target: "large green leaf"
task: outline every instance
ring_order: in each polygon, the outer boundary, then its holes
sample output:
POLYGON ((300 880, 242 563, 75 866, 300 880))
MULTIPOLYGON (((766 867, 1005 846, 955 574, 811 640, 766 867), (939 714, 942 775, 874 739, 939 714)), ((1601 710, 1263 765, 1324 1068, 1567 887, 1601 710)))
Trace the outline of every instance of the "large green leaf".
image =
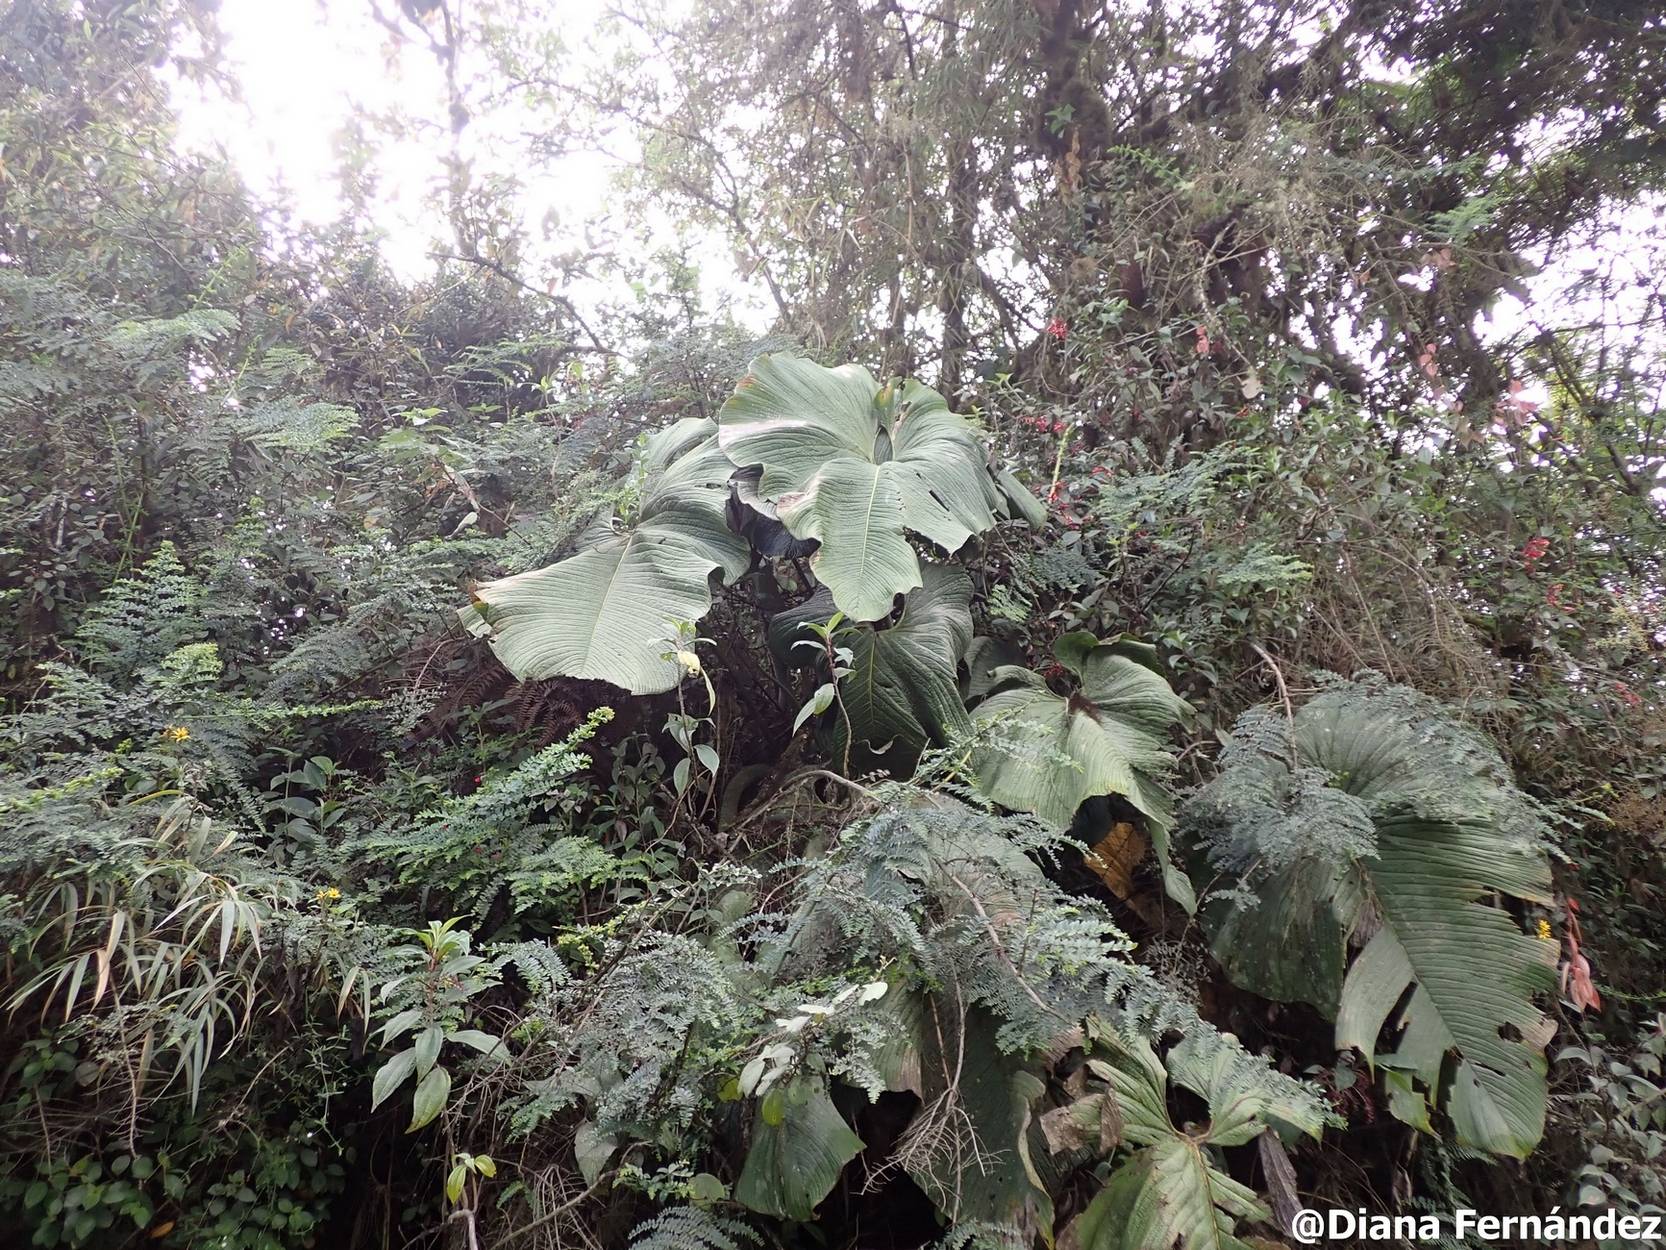
POLYGON ((894 1156, 949 1222, 1031 1231, 1022 1244, 1031 1244, 1038 1229, 1050 1236, 1054 1215, 1049 1185, 1060 1179, 1047 1156, 1046 1140, 1032 1109, 1046 1091, 1041 1061, 1001 1050, 998 1039, 1000 1020, 981 1006, 963 1012, 949 996, 914 992, 889 995, 885 1009, 896 1027, 891 1043, 875 1056, 890 1089, 918 1093, 921 1106, 900 1139, 894 1156))
POLYGON ((719 440, 725 454, 739 468, 758 471, 757 492, 795 537, 819 542, 811 563, 839 610, 856 621, 874 621, 889 615, 894 597, 921 586, 921 565, 905 534, 914 532, 952 553, 995 524, 997 510, 1014 506, 996 485, 974 426, 951 412, 939 394, 911 380, 882 388, 865 369, 850 364, 833 370, 790 354, 759 356, 719 414, 719 440))
POLYGON ((846 457, 827 462, 799 494, 777 500, 780 519, 792 535, 821 543, 809 561, 813 570, 832 594, 836 605, 854 620, 873 621, 890 614, 895 596, 921 586, 919 559, 904 532, 904 503, 901 485, 885 467, 846 457))
MULTIPOLYGON (((1004 497, 990 471, 985 450, 974 427, 967 420, 951 412, 941 394, 910 379, 900 384, 894 406, 882 406, 881 414, 890 437, 889 459, 883 467, 899 484, 907 527, 952 554, 973 537, 995 526, 996 510, 1006 508, 1004 497)), ((885 454, 885 442, 882 438, 877 449, 882 458, 885 454)))
POLYGON ((1006 516, 1023 520, 1033 528, 1040 529, 1047 523, 1047 508, 1025 484, 1010 470, 1000 469, 995 472, 995 478, 1002 501, 1000 511, 1006 516))
POLYGON ((1060 664, 1078 679, 1078 689, 1069 695, 1056 694, 1039 674, 1015 667, 994 670, 995 691, 974 708, 974 721, 991 730, 991 740, 976 751, 970 763, 984 793, 1004 807, 1033 813, 1052 824, 1068 825, 1083 801, 1097 795, 1119 795, 1145 816, 1153 843, 1163 856, 1165 880, 1175 898, 1190 907, 1192 895, 1185 877, 1166 862, 1167 831, 1173 814, 1163 779, 1173 765, 1167 733, 1190 711, 1159 672, 1153 647, 1126 639, 1104 642, 1080 633, 1061 639, 1056 649, 1060 664))
POLYGON ((863 1143, 847 1125, 830 1098, 824 1078, 802 1073, 769 1093, 760 1107, 754 1123, 752 1142, 734 1190, 734 1199, 760 1214, 801 1221, 813 1220, 816 1207, 832 1189, 845 1165, 863 1149, 863 1143))
POLYGON ((1510 847, 1485 823, 1435 822, 1406 816, 1379 824, 1379 856, 1360 865, 1380 910, 1382 924, 1355 961, 1344 983, 1337 1019, 1337 1044, 1355 1047, 1373 1061, 1381 1028, 1408 987, 1412 992, 1397 1021, 1402 1028, 1395 1057, 1383 1061, 1411 1071, 1428 1091, 1440 1090, 1449 1053, 1456 1055, 1446 1107, 1460 1144, 1524 1158, 1542 1137, 1547 1089, 1542 1049, 1550 1036, 1549 1022, 1533 1003, 1534 995, 1554 991, 1555 945, 1524 934, 1507 912, 1479 901, 1490 890, 1548 904, 1551 882, 1544 856, 1510 847))
MULTIPOLYGON (((928 744, 942 745, 971 728, 957 685, 957 666, 972 637, 971 582, 963 570, 950 566, 927 563, 922 568, 922 586, 906 595, 900 619, 886 628, 859 623, 838 633, 836 643, 851 650, 850 672, 838 685, 855 741, 851 769, 862 773, 879 766, 905 772, 928 744)), ((804 665, 815 653, 794 643, 815 637, 804 626, 808 623, 826 624, 836 609, 825 586, 803 604, 773 617, 769 627, 770 648, 789 666, 804 665)), ((828 714, 838 754, 842 755, 844 725, 836 709, 828 714)))
POLYGON ((1347 931, 1340 922, 1332 901, 1340 886, 1335 865, 1311 858, 1266 872, 1255 906, 1241 906, 1236 898, 1216 896, 1204 905, 1202 913, 1217 961, 1235 984, 1263 997, 1282 1002, 1308 1002, 1333 1019, 1337 1011, 1347 960, 1347 931), (1266 951, 1284 951, 1284 958, 1268 959, 1266 951))
POLYGON ((1266 1219, 1269 1213, 1252 1191, 1213 1167, 1200 1144, 1173 1135, 1142 1150, 1117 1170, 1072 1226, 1075 1244, 1086 1250, 1246 1250, 1248 1245, 1233 1234, 1237 1219, 1266 1219))
POLYGON ((1298 1095, 1234 1045, 1188 1037, 1169 1053, 1166 1066, 1142 1037, 1110 1039, 1101 1036, 1096 1057, 1089 1060, 1089 1071, 1106 1085, 1083 1100, 1107 1098, 1123 1145, 1133 1149, 1072 1227, 1081 1250, 1213 1250, 1243 1246, 1234 1234, 1237 1220, 1270 1216, 1254 1192, 1221 1171, 1216 1149, 1246 1144, 1272 1125, 1319 1136, 1322 1126, 1316 1102, 1298 1095), (1204 1098, 1211 1116, 1205 1125, 1176 1125, 1169 1114, 1169 1078, 1204 1098))
POLYGON ((1393 1073, 1391 1111, 1411 1124, 1427 1127, 1427 1105, 1444 1105, 1459 1144, 1499 1154, 1525 1157, 1544 1132, 1547 1022, 1533 998, 1554 988, 1554 946, 1523 933, 1495 895, 1542 903, 1550 901, 1550 870, 1523 803, 1496 759, 1473 737, 1406 692, 1349 685, 1314 698, 1285 726, 1282 713, 1246 722, 1221 774, 1193 803, 1199 827, 1213 831, 1216 868, 1243 867, 1245 883, 1260 901, 1245 911, 1224 903, 1207 907, 1204 920, 1217 956, 1235 982, 1271 998, 1312 1002, 1335 1017, 1337 1046, 1352 1047, 1393 1073), (1369 838, 1359 839, 1361 816, 1369 838))
POLYGON ((682 675, 679 664, 663 657, 674 648, 678 621, 699 621, 711 607, 710 574, 717 569, 727 582, 744 572, 750 559, 746 541, 728 529, 725 516, 733 467, 716 443, 714 422, 690 417, 648 438, 625 490, 637 496, 630 516, 614 513, 590 528, 578 553, 542 569, 483 584, 462 616, 471 631, 487 636, 498 658, 521 679, 566 676, 606 680, 637 695, 673 689, 682 675))

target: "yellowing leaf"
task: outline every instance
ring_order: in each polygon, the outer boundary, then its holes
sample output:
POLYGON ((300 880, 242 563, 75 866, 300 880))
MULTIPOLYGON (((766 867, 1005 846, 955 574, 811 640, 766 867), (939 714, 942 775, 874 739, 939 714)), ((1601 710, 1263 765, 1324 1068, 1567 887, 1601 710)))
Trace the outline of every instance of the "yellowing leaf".
POLYGON ((1130 822, 1120 821, 1115 823, 1107 834, 1091 848, 1087 856, 1088 865, 1118 898, 1125 900, 1133 893, 1132 873, 1135 867, 1144 856, 1148 848, 1147 840, 1130 822))

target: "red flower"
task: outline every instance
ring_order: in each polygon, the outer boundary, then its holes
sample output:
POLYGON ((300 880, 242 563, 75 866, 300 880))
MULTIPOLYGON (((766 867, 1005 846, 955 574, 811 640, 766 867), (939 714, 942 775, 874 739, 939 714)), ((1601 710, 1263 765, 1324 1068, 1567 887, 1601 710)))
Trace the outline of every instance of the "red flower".
POLYGON ((1522 550, 1522 557, 1528 568, 1532 569, 1535 564, 1547 554, 1550 546, 1550 540, 1542 536, 1535 536, 1527 541, 1522 550))
POLYGON ((1642 700, 1624 681, 1615 681, 1613 687, 1627 705, 1634 708, 1640 706, 1642 700))
POLYGON ((1068 323, 1062 318, 1056 316, 1049 321, 1046 327, 1046 332, 1056 340, 1062 342, 1066 339, 1068 332, 1068 323))
POLYGON ((1200 325, 1196 327, 1196 354, 1200 356, 1209 355, 1212 349, 1211 341, 1204 326, 1200 325))
POLYGON ((1563 583, 1558 582, 1550 586, 1546 593, 1546 602, 1551 606, 1559 608, 1563 606, 1560 599, 1561 591, 1563 587, 1563 583))

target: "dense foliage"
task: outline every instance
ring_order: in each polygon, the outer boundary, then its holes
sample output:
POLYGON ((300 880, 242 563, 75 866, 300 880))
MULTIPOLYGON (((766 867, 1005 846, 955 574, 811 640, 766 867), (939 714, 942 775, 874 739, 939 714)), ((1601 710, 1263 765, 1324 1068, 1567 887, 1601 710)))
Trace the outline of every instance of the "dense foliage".
POLYGON ((1036 1247, 1137 1250, 1283 1244, 1302 1205, 1412 1214, 1666 1209, 1666 434, 1659 208, 1666 174, 1666 23, 1648 3, 956 3, 619 10, 606 56, 575 57, 531 4, 406 3, 380 17, 404 55, 441 59, 454 138, 514 100, 544 125, 531 160, 593 131, 637 138, 628 203, 728 239, 778 314, 767 336, 703 307, 685 257, 586 257, 624 296, 582 300, 570 256, 538 259, 507 186, 445 156, 447 245, 419 282, 387 270, 349 165, 342 220, 304 229, 249 194, 226 163, 178 145, 168 85, 221 78, 216 16, 196 0, 23 0, 0 14, 0 747, 0 1212, 20 1242, 48 1246, 1036 1247))

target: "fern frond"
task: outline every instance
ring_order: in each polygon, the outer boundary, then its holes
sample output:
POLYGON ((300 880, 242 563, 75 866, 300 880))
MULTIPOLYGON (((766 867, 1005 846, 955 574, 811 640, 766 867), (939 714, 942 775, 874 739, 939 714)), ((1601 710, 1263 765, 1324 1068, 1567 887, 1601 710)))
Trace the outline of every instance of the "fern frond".
POLYGON ((741 1250, 763 1244, 758 1234, 746 1224, 725 1216, 720 1216, 699 1207, 685 1206, 665 1210, 633 1229, 630 1250, 741 1250))

